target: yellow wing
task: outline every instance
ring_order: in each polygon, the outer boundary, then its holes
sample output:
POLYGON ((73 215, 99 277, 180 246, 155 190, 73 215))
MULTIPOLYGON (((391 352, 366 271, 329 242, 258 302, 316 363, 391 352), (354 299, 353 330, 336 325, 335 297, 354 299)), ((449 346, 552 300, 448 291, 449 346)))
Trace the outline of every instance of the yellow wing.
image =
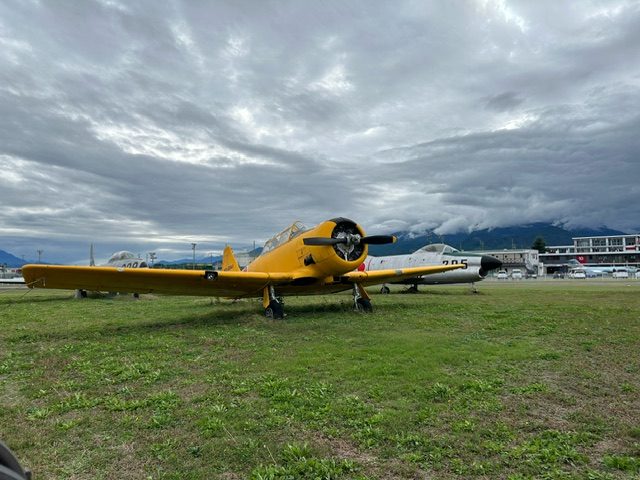
POLYGON ((33 265, 25 265, 22 270, 26 285, 37 288, 80 289, 91 291, 105 291, 139 293, 153 293, 179 295, 237 297, 261 297, 265 286, 290 282, 293 276, 285 273, 270 273, 258 272, 183 270, 161 269, 96 267, 33 265))
POLYGON ((358 283, 364 286, 374 285, 382 283, 399 281, 410 278, 426 275, 444 272, 461 268, 465 268, 463 264, 457 264, 453 265, 445 265, 416 267, 397 269, 391 269, 368 271, 359 271, 349 272, 341 277, 348 282, 358 283))

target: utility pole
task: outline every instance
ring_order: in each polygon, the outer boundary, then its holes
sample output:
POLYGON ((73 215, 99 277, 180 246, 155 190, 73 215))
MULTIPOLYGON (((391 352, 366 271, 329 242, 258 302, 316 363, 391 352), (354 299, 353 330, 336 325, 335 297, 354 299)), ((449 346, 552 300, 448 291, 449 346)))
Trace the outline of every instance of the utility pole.
POLYGON ((39 249, 37 250, 38 258, 38 262, 40 265, 41 261, 41 257, 43 252, 43 250, 39 249))
POLYGON ((196 243, 192 243, 193 257, 192 269, 195 270, 195 255, 196 243))

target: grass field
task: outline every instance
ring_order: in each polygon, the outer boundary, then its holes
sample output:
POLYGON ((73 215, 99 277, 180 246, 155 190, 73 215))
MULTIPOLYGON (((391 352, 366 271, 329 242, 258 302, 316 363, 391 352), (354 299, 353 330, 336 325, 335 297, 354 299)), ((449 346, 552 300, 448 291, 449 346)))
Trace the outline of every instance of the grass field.
POLYGON ((517 285, 484 282, 475 296, 463 287, 424 288, 420 294, 373 295, 374 314, 351 312, 351 295, 286 298, 287 318, 282 321, 264 319, 259 301, 229 301, 204 298, 142 296, 138 301, 125 297, 73 300, 71 291, 0 291, 0 436, 34 473, 36 479, 99 479, 472 478, 573 478, 580 479, 639 478, 640 468, 640 282, 614 282, 604 285, 522 282, 517 285))

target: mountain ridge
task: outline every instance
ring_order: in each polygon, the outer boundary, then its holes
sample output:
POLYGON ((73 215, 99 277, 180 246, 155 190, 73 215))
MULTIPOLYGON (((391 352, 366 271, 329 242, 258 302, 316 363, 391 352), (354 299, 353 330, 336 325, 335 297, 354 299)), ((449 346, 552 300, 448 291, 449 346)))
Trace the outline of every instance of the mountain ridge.
POLYGON ((5 265, 10 268, 16 268, 20 267, 29 262, 22 259, 10 253, 0 249, 0 265, 5 265))
POLYGON ((573 237, 590 236, 624 235, 624 232, 604 227, 596 229, 590 228, 566 229, 560 226, 542 222, 523 225, 479 230, 471 232, 461 232, 453 234, 438 235, 432 231, 427 231, 421 234, 415 234, 411 232, 398 232, 394 233, 398 238, 397 243, 385 245, 374 245, 370 247, 370 255, 391 255, 412 253, 425 245, 432 243, 445 243, 460 250, 486 250, 521 249, 530 248, 537 236, 543 237, 546 246, 573 245, 573 237))

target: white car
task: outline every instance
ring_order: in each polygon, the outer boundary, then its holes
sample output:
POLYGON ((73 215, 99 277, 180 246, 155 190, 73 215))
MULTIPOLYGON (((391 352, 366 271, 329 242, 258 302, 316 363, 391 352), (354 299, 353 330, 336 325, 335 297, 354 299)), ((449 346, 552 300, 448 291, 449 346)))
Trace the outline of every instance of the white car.
POLYGON ((569 275, 574 279, 586 279, 587 277, 586 272, 583 270, 575 270, 569 275))
POLYGON ((624 270, 617 270, 612 273, 612 277, 615 278, 625 278, 623 279, 629 278, 629 274, 628 271, 624 270))
POLYGON ((508 277, 507 271, 501 270, 499 271, 498 271, 496 276, 498 280, 499 279, 507 279, 508 277))
POLYGON ((521 270, 519 269, 513 269, 511 275, 512 279, 521 279, 523 278, 523 274, 521 270))

